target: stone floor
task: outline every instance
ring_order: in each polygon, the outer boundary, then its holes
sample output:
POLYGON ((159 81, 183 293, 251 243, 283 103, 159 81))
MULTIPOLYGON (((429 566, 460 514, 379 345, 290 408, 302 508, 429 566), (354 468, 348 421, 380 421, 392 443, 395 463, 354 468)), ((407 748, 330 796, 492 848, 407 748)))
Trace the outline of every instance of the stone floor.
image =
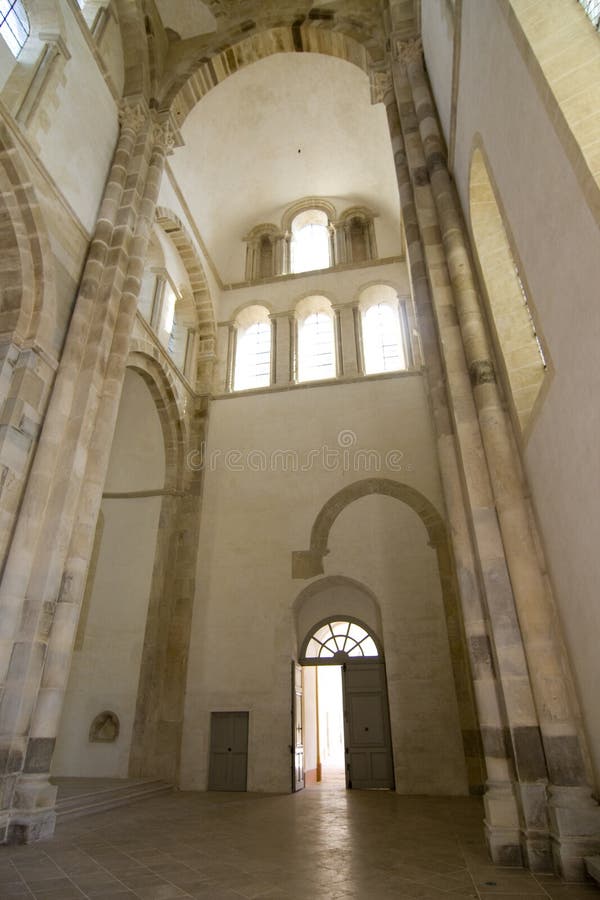
POLYGON ((174 792, 59 825, 53 840, 26 847, 0 847, 0 898, 67 900, 71 898, 165 900, 173 898, 203 898, 207 900, 233 900, 263 898, 274 900, 332 900, 345 898, 435 900, 593 900, 598 890, 594 885, 565 885, 552 876, 535 877, 524 871, 490 866, 482 840, 482 809, 479 799, 404 798, 385 791, 346 791, 334 780, 293 795, 271 795, 174 792))

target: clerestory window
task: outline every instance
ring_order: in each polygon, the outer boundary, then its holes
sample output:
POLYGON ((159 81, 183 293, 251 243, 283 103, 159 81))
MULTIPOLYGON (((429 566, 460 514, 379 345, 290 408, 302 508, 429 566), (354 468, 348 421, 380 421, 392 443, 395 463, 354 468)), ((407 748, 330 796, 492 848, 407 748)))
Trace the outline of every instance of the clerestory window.
POLYGON ((233 386, 235 390, 245 390, 267 386, 271 383, 271 324, 268 310, 264 307, 256 305, 244 308, 236 320, 237 328, 234 380, 233 386))
POLYGON ((399 300, 394 289, 385 285, 374 285, 364 291, 361 296, 360 304, 362 315, 362 336, 365 371, 367 375, 402 370, 408 367, 407 350, 399 300))
POLYGON ((298 381, 303 382, 333 378, 337 375, 334 314, 330 301, 325 297, 317 296, 307 298, 299 303, 296 310, 298 327, 298 381))
POLYGON ((597 31, 600 31, 600 0, 578 0, 597 31))
POLYGON ((331 246, 329 224, 326 212, 318 209, 309 209, 298 214, 293 220, 291 230, 292 235, 291 244, 291 273, 298 273, 331 267, 331 246))
POLYGON ((24 46, 30 33, 30 26, 28 17, 23 4, 22 0, 0 0, 0 34, 16 59, 24 46))

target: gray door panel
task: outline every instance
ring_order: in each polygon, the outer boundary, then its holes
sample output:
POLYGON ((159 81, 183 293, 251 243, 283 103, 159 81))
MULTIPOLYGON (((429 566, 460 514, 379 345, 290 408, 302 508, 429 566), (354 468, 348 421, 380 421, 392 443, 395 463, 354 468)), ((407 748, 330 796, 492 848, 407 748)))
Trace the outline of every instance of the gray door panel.
POLYGON ((247 782, 248 722, 248 712, 212 712, 211 717, 211 732, 209 774, 208 790, 231 791, 245 791, 247 782))
POLYGON ((385 672, 383 662, 347 662, 343 668, 343 683, 346 759, 346 778, 348 787, 360 789, 377 788, 394 788, 394 778, 385 672))

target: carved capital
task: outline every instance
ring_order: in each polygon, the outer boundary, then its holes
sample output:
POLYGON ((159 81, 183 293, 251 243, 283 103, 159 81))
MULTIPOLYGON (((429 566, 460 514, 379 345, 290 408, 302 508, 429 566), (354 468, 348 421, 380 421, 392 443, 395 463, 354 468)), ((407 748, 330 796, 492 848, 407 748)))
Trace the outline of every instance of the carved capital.
POLYGON ((165 154, 168 155, 172 154, 175 146, 175 136, 169 120, 164 122, 155 123, 153 127, 153 140, 155 145, 164 150, 165 154))
POLYGON ((392 90, 392 78, 389 69, 383 70, 371 70, 370 75, 371 99, 372 104, 383 102, 386 94, 392 90))
POLYGON ((119 108, 119 121, 122 129, 126 128, 137 132, 141 129, 146 120, 147 114, 146 110, 141 102, 133 103, 126 101, 122 101, 119 108))
POLYGON ((394 46, 395 54, 395 58, 402 64, 407 66, 413 63, 422 61, 423 55, 423 47, 421 38, 417 38, 407 41, 397 41, 394 46))

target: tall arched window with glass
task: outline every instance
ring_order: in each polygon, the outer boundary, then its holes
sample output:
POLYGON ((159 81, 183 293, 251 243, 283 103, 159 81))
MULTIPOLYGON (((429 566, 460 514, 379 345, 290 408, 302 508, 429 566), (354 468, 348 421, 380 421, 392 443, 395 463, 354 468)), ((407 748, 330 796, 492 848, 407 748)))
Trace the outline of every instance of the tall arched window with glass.
POLYGON ((336 354, 335 323, 334 314, 330 301, 326 297, 316 296, 307 298, 299 303, 297 307, 298 341, 298 381, 302 382, 333 378, 337 375, 336 354))
POLYGON ((0 34, 8 46, 15 58, 19 55, 25 44, 30 33, 30 26, 28 17, 23 4, 22 0, 0 0, 0 34))
POLYGON ((362 329, 362 340, 365 374, 374 374, 407 369, 409 362, 405 331, 401 307, 395 290, 389 286, 377 285, 364 291, 361 297, 362 329))
POLYGON ((256 305, 244 309, 239 315, 236 321, 237 331, 234 378, 233 385, 234 390, 245 390, 267 386, 271 384, 271 345, 272 339, 271 324, 268 310, 261 306, 256 305))
POLYGON ((291 230, 291 273, 298 273, 331 267, 331 242, 328 217, 324 211, 317 209, 310 209, 298 214, 293 220, 291 230))

